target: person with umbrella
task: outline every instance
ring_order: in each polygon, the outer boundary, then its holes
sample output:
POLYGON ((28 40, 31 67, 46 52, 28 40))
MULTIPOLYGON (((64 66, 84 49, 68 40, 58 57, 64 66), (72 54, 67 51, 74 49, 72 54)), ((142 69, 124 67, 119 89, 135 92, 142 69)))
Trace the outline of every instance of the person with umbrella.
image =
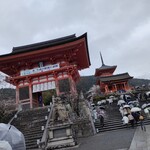
POLYGON ((123 108, 126 109, 127 114, 130 114, 131 113, 131 109, 130 105, 124 105, 123 108))
POLYGON ((0 123, 0 141, 7 141, 9 143, 12 148, 12 150, 26 150, 25 140, 24 136, 15 126, 8 124, 0 123))
POLYGON ((128 118, 130 123, 132 127, 133 129, 134 127, 134 118, 131 113, 130 115, 129 113, 128 118))
POLYGON ((148 108, 144 108, 144 113, 145 113, 147 118, 150 118, 150 116, 148 108))
POLYGON ((136 125, 138 123, 139 119, 139 112, 133 112, 131 113, 134 118, 136 125))
POLYGON ((128 112, 126 108, 124 106, 123 109, 123 116, 129 115, 128 114, 128 112))
POLYGON ((123 116, 122 120, 123 122, 123 126, 124 124, 127 128, 128 126, 129 120, 127 116, 128 115, 124 116, 123 116))
POLYGON ((101 108, 103 107, 99 108, 98 106, 97 111, 97 116, 100 121, 100 125, 103 129, 104 125, 104 118, 105 114, 104 109, 101 108))
POLYGON ((144 116, 140 113, 139 117, 140 125, 142 130, 146 131, 146 128, 143 121, 144 121, 144 116))

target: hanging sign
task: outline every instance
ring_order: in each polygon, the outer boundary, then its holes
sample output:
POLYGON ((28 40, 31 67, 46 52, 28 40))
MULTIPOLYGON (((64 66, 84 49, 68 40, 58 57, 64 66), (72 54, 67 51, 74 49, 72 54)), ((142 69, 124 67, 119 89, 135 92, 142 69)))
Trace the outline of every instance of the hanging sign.
POLYGON ((33 74, 47 71, 54 70, 60 68, 59 64, 57 63, 58 64, 44 66, 43 67, 35 68, 27 70, 24 70, 20 71, 20 75, 23 76, 33 74))
POLYGON ((47 82, 38 84, 34 84, 33 87, 33 93, 44 91, 54 89, 56 88, 55 81, 50 81, 52 82, 47 82))

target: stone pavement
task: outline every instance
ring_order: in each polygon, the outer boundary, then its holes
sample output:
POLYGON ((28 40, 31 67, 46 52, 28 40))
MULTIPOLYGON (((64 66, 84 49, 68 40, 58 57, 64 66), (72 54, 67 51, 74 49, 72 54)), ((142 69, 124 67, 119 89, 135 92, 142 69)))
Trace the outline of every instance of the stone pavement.
POLYGON ((150 125, 147 125, 146 128, 146 132, 140 129, 142 128, 139 126, 133 129, 131 128, 127 128, 120 130, 111 131, 105 132, 100 133, 93 136, 88 137, 79 139, 79 144, 76 146, 72 148, 65 148, 60 150, 150 150, 150 125))
POLYGON ((135 131, 135 129, 129 128, 125 128, 127 129, 111 131, 106 132, 102 132, 93 136, 88 137, 79 139, 79 143, 78 147, 72 148, 74 149, 68 148, 70 150, 128 150, 131 144, 131 142, 133 138, 135 131))
POLYGON ((134 135, 133 139, 131 143, 131 145, 129 149, 130 150, 150 150, 150 125, 147 125, 146 128, 146 132, 142 130, 141 131, 141 127, 137 127, 137 128, 134 135))
MULTIPOLYGON (((135 129, 129 128, 121 130, 106 132, 97 134, 93 136, 81 139, 80 138, 79 145, 73 148, 73 150, 150 150, 150 125, 147 125, 146 128, 146 132, 142 130, 140 126, 136 127, 135 129)), ((72 150, 72 148, 69 148, 67 149, 72 150)))

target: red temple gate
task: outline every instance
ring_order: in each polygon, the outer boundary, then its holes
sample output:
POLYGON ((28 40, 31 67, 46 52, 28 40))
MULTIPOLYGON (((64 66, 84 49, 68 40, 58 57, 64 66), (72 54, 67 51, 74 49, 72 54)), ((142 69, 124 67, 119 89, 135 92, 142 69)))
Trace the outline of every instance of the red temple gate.
POLYGON ((69 81, 70 87, 70 93, 75 95, 77 92, 76 87, 76 83, 80 77, 78 70, 81 70, 90 67, 90 60, 88 50, 87 38, 87 34, 83 34, 82 36, 78 37, 72 35, 48 41, 13 48, 12 53, 3 55, 0 56, 0 71, 8 75, 7 82, 8 82, 16 86, 16 104, 28 105, 32 108, 38 105, 41 99, 41 92, 53 89, 55 89, 57 96, 61 95, 59 87, 59 81, 66 79, 69 81), (20 91, 26 89, 28 93, 26 98, 22 99, 20 95, 20 91))

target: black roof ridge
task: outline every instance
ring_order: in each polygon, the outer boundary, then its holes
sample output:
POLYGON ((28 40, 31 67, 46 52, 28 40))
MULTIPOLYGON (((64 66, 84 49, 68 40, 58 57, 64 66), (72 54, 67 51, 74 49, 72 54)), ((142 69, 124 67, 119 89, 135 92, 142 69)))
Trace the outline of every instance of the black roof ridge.
POLYGON ((110 66, 108 65, 103 64, 100 68, 104 66, 107 67, 116 67, 117 65, 110 66))
POLYGON ((17 53, 21 52, 25 50, 36 49, 43 47, 49 46, 50 44, 50 46, 60 43, 58 44, 65 42, 65 41, 69 41, 75 39, 76 37, 76 35, 74 34, 70 35, 67 36, 54 39, 40 42, 35 43, 21 46, 15 47, 13 47, 12 52, 13 53, 17 53))
MULTIPOLYGON (((0 58, 14 55, 22 53, 31 52, 32 50, 35 51, 33 50, 38 50, 43 48, 52 47, 50 46, 55 46, 67 43, 73 42, 79 40, 83 38, 85 38, 85 43, 87 48, 87 52, 89 63, 89 65, 91 65, 89 53, 88 46, 87 32, 86 32, 81 35, 77 37, 75 36, 77 35, 73 34, 69 36, 64 36, 67 37, 67 40, 62 40, 62 41, 57 43, 57 42, 53 44, 49 44, 48 46, 48 44, 43 46, 44 45, 37 47, 39 48, 35 47, 34 48, 32 47, 33 48, 30 47, 26 49, 25 50, 24 46, 16 47, 12 48, 14 49, 12 50, 21 48, 23 49, 17 51, 17 50, 7 54, 0 55, 0 58)), ((65 38, 63 37, 59 38, 57 39, 60 39, 65 38)), ((31 46, 32 44, 28 45, 24 45, 27 46, 31 46)), ((35 43, 32 45, 36 44, 40 44, 38 43, 35 43)), ((48 40, 51 41, 53 40, 48 40)), ((44 41, 47 42, 49 41, 44 41)), ((44 42, 39 42, 42 43, 44 42)), ((54 40, 56 40, 55 38, 54 40)))
POLYGON ((101 67, 95 69, 98 70, 103 70, 112 68, 116 68, 118 66, 116 65, 111 66, 103 64, 101 67))
POLYGON ((130 76, 128 72, 124 72, 126 73, 122 73, 109 76, 102 76, 99 78, 105 78, 112 77, 116 76, 114 77, 124 75, 129 75, 130 76))

